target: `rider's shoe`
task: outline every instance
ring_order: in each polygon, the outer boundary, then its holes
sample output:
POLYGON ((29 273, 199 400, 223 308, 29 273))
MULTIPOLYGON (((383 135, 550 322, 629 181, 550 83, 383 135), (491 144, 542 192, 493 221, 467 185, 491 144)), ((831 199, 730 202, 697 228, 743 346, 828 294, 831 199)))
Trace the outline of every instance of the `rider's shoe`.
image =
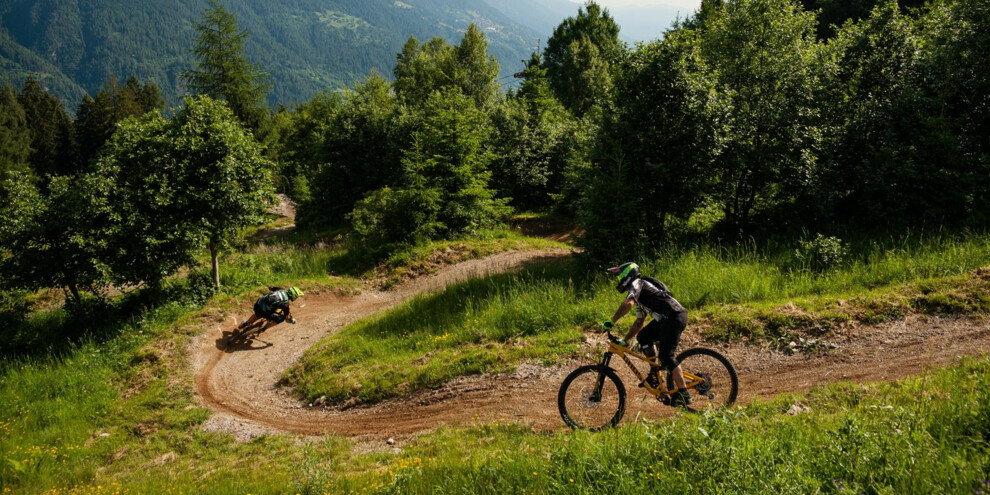
MULTIPOLYGON (((645 382, 654 389, 659 388, 660 385, 658 372, 660 368, 653 366, 648 373, 645 382)), ((643 387, 642 381, 639 385, 639 387, 643 387)))
POLYGON ((690 394, 685 390, 680 390, 671 394, 670 405, 675 406, 685 406, 690 405, 691 401, 690 394))

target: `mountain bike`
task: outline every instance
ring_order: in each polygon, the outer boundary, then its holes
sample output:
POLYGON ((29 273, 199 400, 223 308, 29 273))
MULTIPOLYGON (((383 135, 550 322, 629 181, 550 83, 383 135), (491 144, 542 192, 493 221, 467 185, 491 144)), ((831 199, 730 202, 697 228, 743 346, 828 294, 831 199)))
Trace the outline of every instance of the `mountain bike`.
MULTIPOLYGON (((625 413, 626 390, 615 369, 609 366, 613 356, 621 357, 640 381, 639 385, 665 405, 672 405, 671 396, 676 390, 672 374, 659 367, 659 363, 655 357, 648 357, 617 343, 618 338, 607 332, 609 345, 599 363, 580 367, 569 374, 562 383, 558 395, 558 406, 563 421, 573 429, 585 429, 596 431, 615 426, 625 413), (635 366, 630 358, 642 360, 658 371, 658 379, 655 385, 635 366), (661 371, 665 378, 660 378, 661 371)), ((728 407, 735 402, 738 392, 738 378, 735 370, 727 358, 713 350, 705 348, 691 348, 680 353, 676 358, 681 367, 687 389, 691 397, 690 405, 682 407, 691 412, 728 407)))
MULTIPOLYGON (((225 340, 224 343, 228 346, 233 344, 245 342, 255 337, 265 330, 265 325, 270 321, 274 321, 262 316, 249 325, 243 328, 235 328, 225 340)), ((284 314, 283 309, 279 308, 274 311, 279 314, 284 314)))

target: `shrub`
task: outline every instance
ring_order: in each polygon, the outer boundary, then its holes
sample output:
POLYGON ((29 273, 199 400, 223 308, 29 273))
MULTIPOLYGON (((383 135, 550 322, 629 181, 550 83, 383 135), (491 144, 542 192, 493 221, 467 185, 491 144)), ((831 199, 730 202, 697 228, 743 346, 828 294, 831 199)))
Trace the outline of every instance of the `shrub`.
POLYGON ((799 248, 795 250, 795 255, 798 261, 806 268, 820 272, 839 267, 843 262, 848 252, 841 239, 834 237, 826 237, 821 234, 817 234, 815 238, 810 240, 803 240, 799 241, 799 248))

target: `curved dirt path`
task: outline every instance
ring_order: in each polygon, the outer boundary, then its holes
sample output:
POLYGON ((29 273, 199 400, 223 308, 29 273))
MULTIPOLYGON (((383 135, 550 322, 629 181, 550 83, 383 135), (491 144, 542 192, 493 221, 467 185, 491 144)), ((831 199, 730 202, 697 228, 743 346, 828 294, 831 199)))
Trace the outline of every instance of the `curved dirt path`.
MULTIPOLYGON (((344 436, 363 441, 376 441, 391 438, 403 439, 442 426, 456 427, 496 421, 521 423, 541 432, 563 428, 556 406, 556 392, 564 376, 572 369, 599 356, 604 344, 601 336, 589 335, 584 350, 588 358, 550 368, 525 364, 512 374, 461 377, 437 390, 425 391, 374 405, 348 408, 322 408, 300 403, 283 387, 277 386, 281 373, 321 338, 358 319, 395 306, 419 294, 434 291, 454 282, 569 255, 568 251, 533 251, 504 253, 447 267, 436 274, 411 281, 390 292, 365 292, 356 296, 308 295, 292 311, 301 323, 294 325, 279 325, 247 345, 222 351, 217 344, 220 328, 205 333, 193 345, 193 362, 197 395, 215 414, 204 424, 206 429, 230 432, 243 439, 271 432, 344 436)), ((742 344, 714 347, 727 355, 740 373, 740 403, 776 396, 781 393, 806 391, 824 383, 847 380, 861 382, 897 380, 955 360, 964 355, 979 355, 990 352, 990 323, 967 318, 913 316, 900 321, 875 326, 850 325, 825 337, 839 348, 822 355, 785 354, 775 350, 742 344)), ((661 406, 635 387, 635 380, 622 363, 615 363, 630 393, 624 422, 637 417, 659 419, 674 414, 674 409, 661 406)), ((689 327, 682 339, 681 349, 705 344, 689 327)))

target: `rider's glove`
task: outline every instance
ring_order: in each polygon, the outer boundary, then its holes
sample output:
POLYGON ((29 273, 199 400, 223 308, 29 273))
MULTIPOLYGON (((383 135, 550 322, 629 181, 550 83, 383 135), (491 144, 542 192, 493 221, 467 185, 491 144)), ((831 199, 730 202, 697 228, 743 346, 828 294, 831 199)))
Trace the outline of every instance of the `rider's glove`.
POLYGON ((622 338, 616 338, 614 342, 618 345, 624 347, 628 346, 627 345, 626 341, 622 338))
POLYGON ((608 332, 612 330, 614 325, 611 319, 604 321, 601 326, 601 332, 604 333, 608 332))

